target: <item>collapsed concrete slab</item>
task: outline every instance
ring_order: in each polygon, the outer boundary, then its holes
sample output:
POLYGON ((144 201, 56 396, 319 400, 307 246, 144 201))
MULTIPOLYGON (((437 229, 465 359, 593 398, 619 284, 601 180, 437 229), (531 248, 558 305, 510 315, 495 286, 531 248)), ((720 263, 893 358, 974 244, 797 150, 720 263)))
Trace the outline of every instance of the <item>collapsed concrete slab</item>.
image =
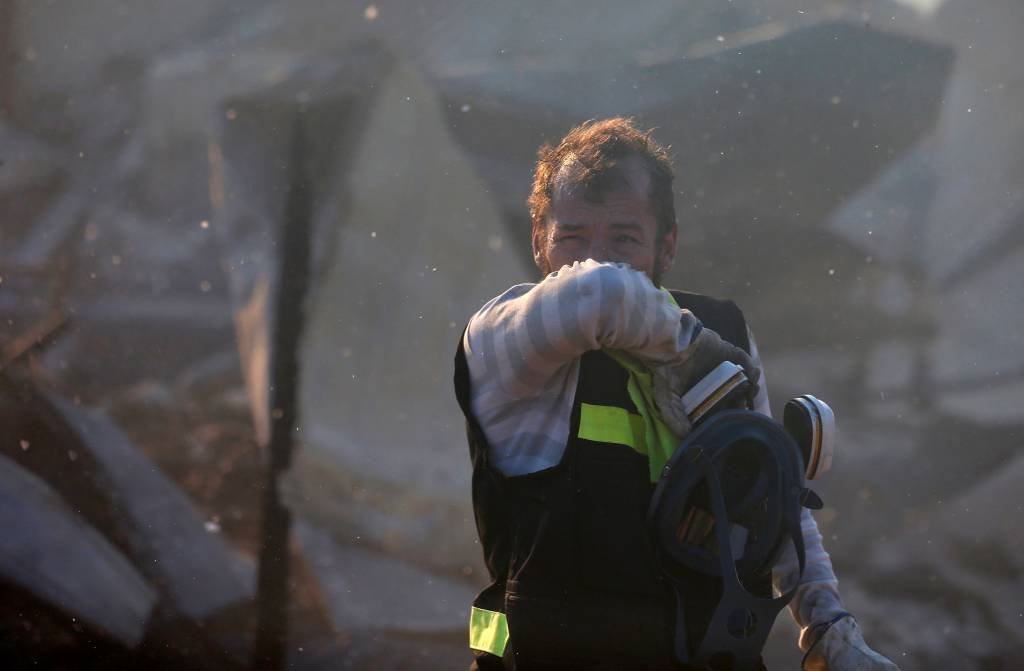
POLYGON ((346 178, 352 204, 339 226, 331 264, 312 299, 302 357, 302 435, 305 447, 297 455, 293 476, 292 503, 302 514, 341 533, 372 538, 378 547, 425 565, 457 572, 480 561, 468 495, 470 467, 462 433, 463 422, 451 391, 454 352, 466 320, 483 303, 513 284, 531 279, 535 272, 521 263, 488 190, 454 142, 448 120, 429 81, 409 64, 399 64, 381 88, 346 178))
POLYGON ((975 671, 999 660, 1017 660, 1024 643, 1020 607, 1024 599, 1020 578, 1022 570, 1022 505, 1019 490, 1024 471, 1024 459, 1018 457, 956 498, 942 501, 898 542, 874 544, 867 563, 869 571, 843 585, 847 605, 881 625, 875 627, 879 640, 897 643, 910 661, 923 665, 944 666, 975 671))
POLYGON ((271 413, 269 368, 273 360, 272 335, 278 324, 274 303, 280 283, 279 256, 283 230, 296 125, 301 123, 303 136, 308 139, 300 149, 309 183, 305 185, 312 222, 311 272, 314 284, 329 264, 340 217, 348 210, 348 191, 344 178, 351 164, 372 96, 365 95, 377 77, 390 66, 389 57, 373 45, 364 45, 345 53, 347 57, 318 63, 305 63, 280 81, 218 100, 218 110, 223 115, 215 125, 210 142, 210 196, 214 214, 214 228, 222 244, 223 259, 233 304, 243 373, 252 403, 258 439, 264 446, 268 440, 271 413))
POLYGON ((2 579, 30 592, 38 598, 129 647, 135 647, 142 639, 159 595, 132 563, 97 531, 67 506, 60 496, 41 479, 4 456, 0 456, 0 566, 2 579))
POLYGON ((254 578, 252 566, 231 549, 221 536, 208 530, 205 521, 182 491, 161 473, 157 466, 137 450, 119 428, 103 416, 57 396, 49 396, 49 400, 76 433, 99 469, 98 475, 113 506, 129 527, 125 534, 133 550, 132 555, 140 569, 151 580, 174 611, 194 619, 201 620, 232 604, 251 599, 254 594, 254 578))
POLYGON ((466 629, 468 607, 476 591, 466 582, 426 571, 410 562, 397 559, 359 545, 338 543, 327 530, 303 521, 296 525, 296 536, 319 580, 327 600, 335 627, 340 631, 379 630, 424 634, 460 631, 466 629))
POLYGON ((555 141, 572 126, 590 118, 634 114, 645 127, 657 127, 657 140, 670 146, 676 158, 677 209, 685 240, 695 227, 705 239, 700 256, 741 269, 746 280, 760 280, 760 261, 808 257, 813 242, 822 243, 819 223, 934 125, 953 58, 948 48, 909 37, 887 33, 850 21, 824 20, 808 25, 767 25, 744 34, 693 45, 688 51, 608 68, 564 67, 493 67, 473 73, 435 74, 453 133, 495 195, 510 228, 522 225, 536 148, 544 141, 555 141), (757 265, 734 257, 739 237, 757 241, 757 265))
POLYGON ((0 443, 0 454, 44 480, 89 525, 116 547, 156 590, 166 613, 195 620, 206 619, 229 605, 247 602, 254 594, 253 568, 216 533, 212 533, 188 497, 103 414, 53 393, 39 391, 29 381, 6 377, 0 378, 0 424, 8 438, 0 443))

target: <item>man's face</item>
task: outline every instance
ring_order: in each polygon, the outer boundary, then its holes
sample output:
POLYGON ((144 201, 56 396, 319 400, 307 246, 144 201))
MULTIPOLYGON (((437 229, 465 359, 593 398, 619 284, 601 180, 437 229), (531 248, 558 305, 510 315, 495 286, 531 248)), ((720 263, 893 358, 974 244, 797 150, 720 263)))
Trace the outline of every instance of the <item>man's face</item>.
POLYGON ((675 226, 659 240, 657 234, 657 224, 649 199, 649 177, 640 163, 624 166, 622 184, 607 192, 596 202, 585 199, 582 188, 572 188, 562 173, 572 170, 572 166, 564 167, 556 178, 551 207, 544 227, 534 227, 532 240, 535 261, 544 274, 589 258, 597 261, 626 263, 648 275, 656 285, 660 284, 661 277, 671 266, 675 253, 677 231, 675 226))

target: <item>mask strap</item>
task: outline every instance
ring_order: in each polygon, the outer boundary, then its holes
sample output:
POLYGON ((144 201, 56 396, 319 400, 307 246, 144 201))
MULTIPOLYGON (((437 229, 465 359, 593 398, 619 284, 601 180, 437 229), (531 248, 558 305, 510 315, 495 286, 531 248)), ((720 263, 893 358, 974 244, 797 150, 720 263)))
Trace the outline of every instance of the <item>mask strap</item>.
MULTIPOLYGON (((799 584, 799 578, 790 590, 778 597, 766 599, 753 596, 743 586, 737 573, 732 551, 727 512, 720 480, 711 458, 702 450, 695 466, 701 469, 701 476, 708 484, 711 507, 716 520, 715 528, 718 544, 723 589, 721 597, 695 656, 700 660, 706 660, 718 652, 732 654, 734 671, 745 671, 755 669, 766 639, 777 615, 793 597, 799 584)), ((794 504, 784 517, 784 526, 796 548, 801 578, 805 568, 805 550, 799 521, 800 507, 794 504)), ((677 622, 675 644, 677 658, 685 664, 691 661, 688 649, 682 601, 677 594, 677 622)))

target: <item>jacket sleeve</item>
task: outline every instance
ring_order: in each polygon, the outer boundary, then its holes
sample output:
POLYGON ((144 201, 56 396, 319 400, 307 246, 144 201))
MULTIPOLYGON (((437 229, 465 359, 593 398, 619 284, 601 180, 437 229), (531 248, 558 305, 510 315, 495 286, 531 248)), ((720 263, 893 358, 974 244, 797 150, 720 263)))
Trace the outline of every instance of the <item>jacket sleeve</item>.
POLYGON ((465 335, 464 346, 472 380, 487 383, 508 398, 525 398, 542 393, 560 380, 559 372, 587 351, 606 348, 627 351, 647 365, 659 365, 683 359, 686 348, 701 327, 693 314, 676 306, 667 292, 654 286, 646 275, 623 264, 602 263, 588 260, 563 267, 537 284, 518 285, 489 302, 471 318, 465 335))
MULTIPOLYGON (((824 549, 820 532, 810 510, 803 508, 801 519, 801 525, 806 557, 804 576, 799 576, 799 564, 794 547, 790 543, 785 547, 773 570, 773 583, 779 592, 788 591, 799 580, 797 591, 788 607, 793 618, 802 630, 798 644, 802 651, 809 645, 808 636, 810 625, 827 621, 845 610, 838 591, 838 582, 833 570, 828 552, 824 549)), ((748 329, 751 353, 754 364, 763 371, 759 382, 760 388, 754 403, 754 409, 768 416, 772 416, 768 398, 767 380, 753 335, 748 329)))

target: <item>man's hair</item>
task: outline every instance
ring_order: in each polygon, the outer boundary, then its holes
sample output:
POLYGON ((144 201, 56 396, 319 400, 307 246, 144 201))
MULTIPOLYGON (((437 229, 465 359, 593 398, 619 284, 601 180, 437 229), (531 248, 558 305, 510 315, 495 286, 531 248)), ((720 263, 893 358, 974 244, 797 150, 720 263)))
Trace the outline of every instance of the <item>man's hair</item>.
POLYGON ((532 190, 528 200, 533 227, 543 227, 551 206, 556 183, 559 178, 569 180, 568 186, 575 188, 583 187, 586 200, 599 201, 608 191, 626 184, 622 168, 624 161, 634 157, 639 159, 649 175, 649 198, 657 224, 657 232, 659 239, 669 231, 676 220, 673 193, 673 169, 667 150, 652 138, 653 129, 641 132, 631 118, 616 117, 602 120, 590 120, 572 129, 556 147, 546 144, 539 149, 532 190), (573 168, 563 172, 562 167, 573 168))

